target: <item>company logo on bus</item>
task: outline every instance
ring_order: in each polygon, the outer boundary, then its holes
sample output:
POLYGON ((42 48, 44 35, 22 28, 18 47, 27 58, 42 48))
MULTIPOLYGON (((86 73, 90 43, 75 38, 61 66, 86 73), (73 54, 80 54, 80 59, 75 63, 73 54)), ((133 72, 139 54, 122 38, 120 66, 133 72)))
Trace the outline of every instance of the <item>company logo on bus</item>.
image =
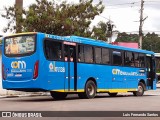
MULTIPOLYGON (((50 63, 49 65, 49 69, 55 71, 55 65, 53 65, 53 63, 50 63)), ((54 63, 54 64, 55 64, 56 63, 54 63)))
POLYGON ((14 69, 26 69, 26 65, 25 61, 14 61, 12 62, 11 63, 11 67, 14 69))
POLYGON ((49 72, 65 72, 65 67, 56 67, 56 63, 54 62, 50 62, 49 67, 49 72))
POLYGON ((123 71, 119 69, 112 69, 112 74, 115 75, 120 75, 133 76, 143 76, 145 75, 141 73, 140 75, 140 73, 131 71, 132 72, 124 71, 123 71))
POLYGON ((112 74, 117 74, 117 69, 112 69, 112 74))

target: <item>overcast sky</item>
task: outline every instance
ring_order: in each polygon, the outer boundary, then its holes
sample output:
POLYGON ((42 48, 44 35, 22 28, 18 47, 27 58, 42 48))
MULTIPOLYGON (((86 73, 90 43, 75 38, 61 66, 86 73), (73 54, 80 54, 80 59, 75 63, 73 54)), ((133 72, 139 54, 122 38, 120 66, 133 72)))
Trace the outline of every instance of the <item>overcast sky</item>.
MULTIPOLYGON (((104 6, 105 4, 105 9, 103 13, 95 18, 92 24, 93 25, 97 23, 102 20, 103 21, 108 21, 108 19, 111 19, 115 25, 117 27, 113 29, 121 32, 125 32, 138 33, 139 27, 139 20, 140 12, 139 14, 141 0, 103 0, 104 6)), ((156 33, 160 34, 160 13, 159 15, 160 9, 160 0, 144 0, 144 18, 148 16, 148 18, 144 21, 143 30, 145 33, 148 32, 155 32, 156 30, 156 33)), ((10 6, 14 4, 15 2, 15 0, 5 0, 2 2, 1 0, 0 9, 0 14, 4 13, 4 6, 10 6)), ((7 35, 5 34, 4 34, 2 30, 6 26, 7 22, 5 19, 0 16, 0 34, 7 35)), ((23 6, 26 7, 35 2, 35 0, 22 0, 24 1, 23 6)), ((99 0, 94 0, 94 2, 97 2, 99 0)), ((77 2, 80 0, 73 0, 77 2)), ((9 34, 10 34, 10 32, 6 33, 9 34)), ((62 0, 58 0, 60 1, 62 1, 62 0)))

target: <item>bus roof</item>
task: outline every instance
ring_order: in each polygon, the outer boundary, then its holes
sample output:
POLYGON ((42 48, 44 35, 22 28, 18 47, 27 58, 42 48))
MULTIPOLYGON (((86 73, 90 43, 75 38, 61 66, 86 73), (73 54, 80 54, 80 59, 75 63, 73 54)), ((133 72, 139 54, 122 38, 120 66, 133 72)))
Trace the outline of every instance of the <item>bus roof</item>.
MULTIPOLYGON (((65 40, 71 42, 82 43, 92 45, 106 47, 114 49, 124 50, 138 52, 148 54, 154 54, 154 52, 145 50, 137 49, 133 48, 129 48, 121 46, 120 46, 109 44, 106 42, 99 40, 97 40, 89 38, 82 37, 76 36, 61 36, 49 34, 47 34, 39 32, 26 32, 22 33, 18 33, 7 36, 4 37, 7 37, 19 35, 34 34, 43 34, 46 38, 50 38, 60 40, 65 40)), ((160 56, 160 53, 159 54, 160 56)))
POLYGON ((154 52, 145 50, 137 49, 133 48, 129 48, 121 46, 120 46, 109 44, 106 42, 100 40, 96 40, 88 38, 81 37, 77 36, 70 36, 70 38, 74 39, 81 40, 82 43, 94 45, 99 46, 106 47, 114 49, 124 50, 138 52, 149 54, 154 54, 154 52))
POLYGON ((26 32, 22 33, 17 33, 5 36, 4 38, 7 37, 15 36, 22 35, 33 34, 37 34, 37 32, 26 32))

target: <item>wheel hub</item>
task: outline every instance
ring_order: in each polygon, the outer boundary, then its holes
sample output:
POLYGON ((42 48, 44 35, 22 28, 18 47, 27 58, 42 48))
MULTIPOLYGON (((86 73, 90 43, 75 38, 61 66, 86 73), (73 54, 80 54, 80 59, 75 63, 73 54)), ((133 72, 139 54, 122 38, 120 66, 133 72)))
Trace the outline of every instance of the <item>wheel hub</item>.
POLYGON ((143 90, 142 86, 138 86, 138 92, 142 93, 143 91, 143 90))
POLYGON ((88 86, 88 91, 89 95, 93 95, 94 93, 94 87, 91 85, 88 86))

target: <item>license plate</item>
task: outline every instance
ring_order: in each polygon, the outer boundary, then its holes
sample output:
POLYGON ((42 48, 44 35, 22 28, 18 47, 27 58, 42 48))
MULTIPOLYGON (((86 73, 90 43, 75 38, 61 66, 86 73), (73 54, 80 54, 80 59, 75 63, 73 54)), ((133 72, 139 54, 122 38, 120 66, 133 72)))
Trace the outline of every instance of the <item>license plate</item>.
POLYGON ((16 75, 15 73, 15 77, 21 77, 23 75, 21 73, 17 73, 16 75))

